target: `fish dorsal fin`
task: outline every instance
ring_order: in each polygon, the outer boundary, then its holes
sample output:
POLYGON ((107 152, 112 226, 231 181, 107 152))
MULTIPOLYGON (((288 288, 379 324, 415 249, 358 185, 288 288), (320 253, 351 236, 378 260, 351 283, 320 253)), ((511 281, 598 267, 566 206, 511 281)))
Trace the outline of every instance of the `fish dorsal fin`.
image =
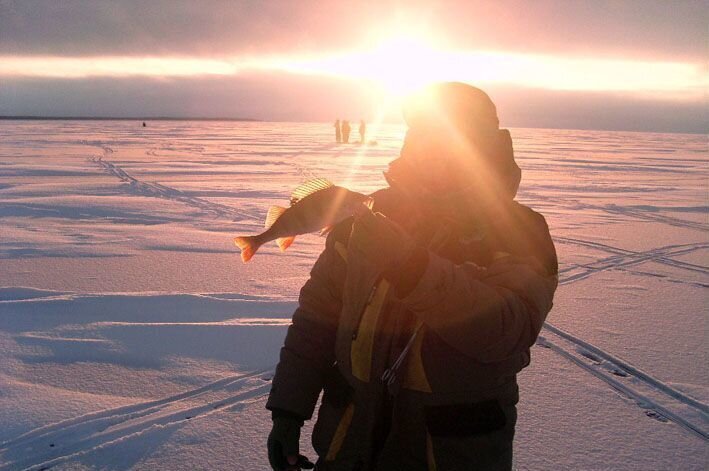
POLYGON ((304 183, 294 190, 290 197, 291 205, 295 204, 306 197, 320 191, 334 186, 334 184, 325 178, 315 178, 304 183))
POLYGON ((276 221, 276 220, 288 209, 280 206, 271 206, 268 211, 265 222, 265 228, 267 229, 271 227, 276 221))

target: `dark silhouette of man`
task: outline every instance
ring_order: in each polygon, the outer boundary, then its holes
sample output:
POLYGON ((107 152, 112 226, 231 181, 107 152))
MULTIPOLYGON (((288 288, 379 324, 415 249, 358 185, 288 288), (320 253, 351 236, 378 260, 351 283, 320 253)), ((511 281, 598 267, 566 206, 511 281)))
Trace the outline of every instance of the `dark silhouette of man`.
POLYGON ((364 120, 361 120, 360 122, 359 129, 360 141, 363 145, 365 142, 366 128, 366 124, 364 120))
POLYGON ((349 136, 351 131, 351 127, 349 121, 345 119, 342 123, 341 129, 342 133, 342 138, 344 143, 348 143, 349 141, 349 136))
POLYGON ((341 143, 342 142, 342 138, 340 125, 340 121, 341 120, 337 119, 334 124, 336 141, 337 143, 341 143))
POLYGON ((515 162, 509 131, 499 128, 496 107, 483 91, 463 83, 443 83, 428 88, 409 99, 403 109, 408 129, 399 159, 392 161, 385 175, 390 186, 373 194, 373 207, 337 225, 329 234, 325 246, 300 294, 299 304, 289 328, 266 407, 272 411, 273 427, 268 439, 269 459, 273 469, 306 469, 312 464, 299 453, 300 427, 312 417, 320 392, 324 391, 312 437, 319 470, 511 470, 518 392, 516 374, 530 363, 530 350, 550 309, 558 280, 556 253, 544 217, 514 200, 522 174, 515 162))

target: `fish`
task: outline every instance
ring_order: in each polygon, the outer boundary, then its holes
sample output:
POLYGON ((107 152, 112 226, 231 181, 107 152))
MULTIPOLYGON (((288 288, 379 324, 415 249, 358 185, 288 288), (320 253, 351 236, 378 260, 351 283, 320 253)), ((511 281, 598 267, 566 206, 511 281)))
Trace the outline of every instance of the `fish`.
POLYGON ((290 207, 273 206, 268 210, 265 225, 266 230, 258 235, 234 237, 234 243, 241 251, 241 258, 244 263, 248 262, 263 244, 275 240, 281 251, 285 251, 293 242, 296 236, 319 231, 323 235, 329 232, 336 224, 360 211, 364 206, 371 207, 372 202, 369 196, 336 185, 324 178, 317 178, 308 181, 299 186, 292 194, 290 198, 290 207))

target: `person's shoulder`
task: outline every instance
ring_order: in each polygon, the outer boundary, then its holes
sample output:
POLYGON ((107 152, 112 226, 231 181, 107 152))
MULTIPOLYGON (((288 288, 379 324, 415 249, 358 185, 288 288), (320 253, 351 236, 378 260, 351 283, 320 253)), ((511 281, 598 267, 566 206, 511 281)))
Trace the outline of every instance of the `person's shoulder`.
POLYGON ((548 224, 545 217, 540 213, 527 206, 515 201, 512 207, 512 219, 514 227, 509 234, 517 234, 516 242, 519 246, 524 247, 527 253, 535 256, 541 260, 551 273, 556 273, 558 270, 558 264, 557 255, 548 224))
POLYGON ((549 234, 549 228, 545 217, 540 213, 527 206, 516 201, 513 201, 513 211, 517 222, 522 224, 525 228, 535 230, 541 233, 549 234))

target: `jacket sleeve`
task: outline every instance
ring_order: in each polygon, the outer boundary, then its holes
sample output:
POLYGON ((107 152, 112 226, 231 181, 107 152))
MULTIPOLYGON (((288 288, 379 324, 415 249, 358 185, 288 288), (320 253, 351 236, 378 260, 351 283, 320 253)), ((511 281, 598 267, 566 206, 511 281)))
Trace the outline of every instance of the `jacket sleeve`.
POLYGON ((335 249, 336 229, 328 236, 326 247, 311 270, 310 277, 300 291, 299 303, 287 332, 280 356, 266 408, 275 411, 284 411, 298 416, 306 420, 311 418, 327 373, 335 361, 334 347, 337 324, 342 305, 342 289, 346 268, 345 263, 335 249))
POLYGON ((533 345, 552 306, 553 296, 558 284, 556 254, 544 218, 535 235, 545 241, 539 252, 528 256, 508 256, 498 259, 485 269, 469 262, 457 265, 428 251, 427 262, 418 281, 401 300, 409 309, 446 342, 459 351, 481 362, 491 362, 500 361, 525 350, 533 345))

